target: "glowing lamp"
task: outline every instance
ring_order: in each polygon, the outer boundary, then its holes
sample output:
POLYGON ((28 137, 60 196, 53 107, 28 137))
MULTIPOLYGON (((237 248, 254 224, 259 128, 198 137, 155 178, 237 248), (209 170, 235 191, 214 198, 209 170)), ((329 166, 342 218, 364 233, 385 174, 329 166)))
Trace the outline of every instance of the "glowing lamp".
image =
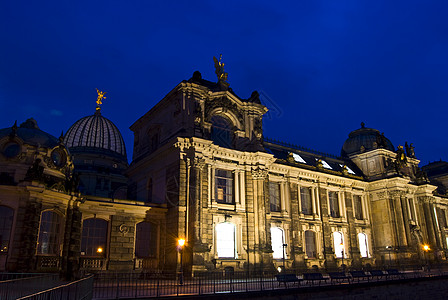
POLYGON ((178 240, 178 244, 181 248, 182 247, 185 245, 185 239, 181 239, 183 238, 179 239, 178 240))
POLYGON ((428 252, 430 249, 429 245, 425 244, 423 246, 423 250, 426 252, 428 252))
POLYGON ((100 246, 97 250, 98 253, 102 253, 103 251, 103 250, 100 246))

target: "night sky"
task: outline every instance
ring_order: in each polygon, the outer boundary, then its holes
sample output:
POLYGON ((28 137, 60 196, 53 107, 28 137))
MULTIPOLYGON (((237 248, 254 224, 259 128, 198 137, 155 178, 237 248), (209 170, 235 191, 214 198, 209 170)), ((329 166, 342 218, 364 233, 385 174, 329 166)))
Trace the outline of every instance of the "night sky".
POLYGON ((38 1, 1 0, 0 8, 0 128, 11 127, 16 119, 20 123, 31 117, 36 119, 41 129, 58 137, 80 118, 95 113, 96 88, 107 92, 102 108, 102 114, 114 122, 122 133, 126 143, 129 160, 132 156, 133 137, 129 127, 181 81, 190 78, 195 70, 199 70, 205 79, 216 81, 213 58, 222 53, 230 85, 240 98, 248 98, 253 90, 258 90, 265 105, 271 110, 264 120, 264 136, 337 155, 349 133, 359 128, 361 122, 384 133, 396 147, 406 141, 414 143, 416 155, 423 165, 440 159, 448 160, 447 122, 448 80, 448 1, 378 1, 344 0, 279 2, 275 1, 178 1, 38 1))

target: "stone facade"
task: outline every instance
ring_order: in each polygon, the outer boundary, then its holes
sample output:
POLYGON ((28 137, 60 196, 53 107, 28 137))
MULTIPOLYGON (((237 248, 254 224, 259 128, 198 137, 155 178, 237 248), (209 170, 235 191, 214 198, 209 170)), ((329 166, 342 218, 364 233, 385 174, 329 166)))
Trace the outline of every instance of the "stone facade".
POLYGON ((17 271, 61 271, 69 277, 76 276, 79 271, 122 271, 126 270, 173 271, 182 269, 186 274, 225 269, 257 271, 284 268, 294 270, 356 268, 392 265, 423 264, 426 259, 445 262, 448 245, 448 229, 446 219, 448 198, 433 185, 418 166, 419 162, 411 148, 394 148, 391 142, 376 130, 363 126, 350 134, 339 157, 264 138, 261 120, 268 109, 261 104, 257 91, 247 99, 239 98, 222 78, 215 83, 203 79, 198 71, 191 79, 180 83, 157 104, 130 127, 134 134, 133 160, 129 166, 123 157, 126 149, 115 150, 99 144, 88 150, 89 139, 82 139, 84 146, 71 141, 77 155, 73 161, 62 139, 50 138, 53 142, 47 145, 34 143, 15 126, 0 130, 0 213, 11 221, 0 224, 0 231, 10 236, 2 242, 3 250, 0 254, 0 270, 17 271), (116 180, 119 191, 90 188, 85 194, 76 189, 76 173, 90 184, 99 178, 105 178, 108 169, 122 171, 110 175, 110 181, 116 180), (101 166, 101 170, 87 167, 91 161, 101 166), (176 244, 181 237, 187 242, 182 249, 176 244), (424 253, 423 244, 430 245, 429 253, 424 253), (64 163, 59 166, 59 155, 64 156, 64 163), (129 180, 125 188, 123 178, 129 180))

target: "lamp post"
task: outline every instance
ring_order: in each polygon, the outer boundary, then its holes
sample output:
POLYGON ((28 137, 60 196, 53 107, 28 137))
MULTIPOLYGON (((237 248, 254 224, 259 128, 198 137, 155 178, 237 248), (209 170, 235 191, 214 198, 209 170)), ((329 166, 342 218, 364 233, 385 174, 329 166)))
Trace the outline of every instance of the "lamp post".
POLYGON ((344 244, 342 243, 340 244, 341 248, 342 259, 341 266, 343 271, 345 271, 344 258, 344 244))
POLYGON ((284 273, 286 269, 285 266, 285 250, 287 246, 287 244, 285 243, 282 244, 283 252, 283 271, 284 273))
POLYGON ((389 269, 391 266, 391 256, 392 246, 386 246, 387 251, 388 249, 389 264, 389 269))
POLYGON ((425 259, 426 270, 429 271, 429 266, 427 254, 429 250, 430 251, 431 250, 429 246, 430 245, 424 244, 423 247, 425 259))
POLYGON ((183 248, 185 244, 185 239, 181 238, 179 239, 178 240, 178 248, 180 252, 180 263, 179 280, 179 285, 183 285, 183 252, 183 248))

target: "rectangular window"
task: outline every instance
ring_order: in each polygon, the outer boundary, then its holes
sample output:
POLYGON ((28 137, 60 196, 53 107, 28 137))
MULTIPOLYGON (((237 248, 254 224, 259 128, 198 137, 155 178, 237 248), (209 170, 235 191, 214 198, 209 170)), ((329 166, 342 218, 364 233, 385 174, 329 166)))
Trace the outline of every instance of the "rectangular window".
POLYGON ((305 248, 306 256, 309 258, 316 258, 316 247, 315 240, 316 242, 315 236, 315 232, 311 231, 312 230, 308 230, 306 231, 305 232, 305 248))
POLYGON ((440 229, 443 230, 446 226, 447 228, 447 222, 445 212, 446 211, 440 208, 437 208, 437 213, 439 217, 440 223, 440 229))
POLYGON ((353 198, 354 207, 355 217, 358 220, 363 220, 362 202, 362 197, 359 195, 354 195, 353 198))
POLYGON ((216 169, 215 172, 215 198, 217 202, 225 203, 229 204, 233 204, 233 179, 232 172, 227 170, 216 169))
POLYGON ((339 202, 338 198, 338 194, 339 193, 330 191, 328 194, 329 196, 329 200, 330 208, 329 206, 330 212, 330 216, 335 218, 339 218, 340 217, 339 202))
POLYGON ((269 185, 269 186, 270 208, 271 212, 279 212, 281 211, 280 198, 280 185, 277 183, 270 182, 269 185))
POLYGON ((306 187, 302 187, 300 188, 301 206, 301 210, 303 214, 307 215, 311 215, 313 214, 312 205, 312 197, 311 192, 312 192, 311 188, 306 187))

